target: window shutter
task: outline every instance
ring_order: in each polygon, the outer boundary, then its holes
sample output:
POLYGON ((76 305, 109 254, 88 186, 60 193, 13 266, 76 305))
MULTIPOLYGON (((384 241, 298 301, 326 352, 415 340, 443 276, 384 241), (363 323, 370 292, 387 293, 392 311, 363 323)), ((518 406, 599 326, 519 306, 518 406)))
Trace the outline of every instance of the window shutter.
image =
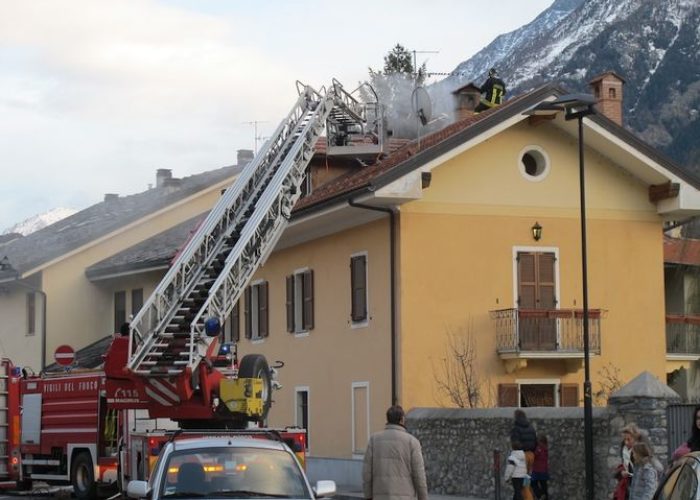
POLYGON ((287 331, 291 333, 295 332, 294 315, 294 275, 288 275, 286 278, 286 307, 287 327, 287 331))
POLYGON ((252 336, 252 327, 251 294, 251 287, 249 286, 245 288, 244 297, 244 312, 245 334, 245 338, 250 339, 252 336))
POLYGON ((518 384, 498 384, 498 407, 518 407, 518 384))
POLYGON ((565 407, 575 407, 579 406, 578 384, 560 384, 560 406, 565 407))
POLYGON ((535 255, 532 253, 518 253, 518 282, 519 286, 518 307, 522 309, 533 309, 537 307, 536 295, 537 281, 535 266, 535 255))
POLYGON ((351 313, 352 321, 363 321, 367 319, 366 286, 366 255, 353 257, 351 261, 351 313))
POLYGON ((231 313, 230 317, 231 327, 230 325, 231 339, 232 341, 237 342, 240 340, 240 316, 239 301, 236 301, 231 313))
POLYGON ((552 309, 556 308, 555 288, 555 257, 553 253, 542 253, 538 255, 538 260, 537 265, 538 271, 538 303, 537 308, 544 309, 552 309))
POLYGON ((268 325, 269 321, 269 314, 268 301, 269 297, 268 292, 268 282, 266 281, 257 286, 258 296, 258 317, 259 335, 261 338, 269 336, 269 329, 268 325))
POLYGON ((314 293, 313 270, 307 270, 302 275, 303 305, 303 317, 302 326, 304 330, 310 330, 314 328, 314 293))

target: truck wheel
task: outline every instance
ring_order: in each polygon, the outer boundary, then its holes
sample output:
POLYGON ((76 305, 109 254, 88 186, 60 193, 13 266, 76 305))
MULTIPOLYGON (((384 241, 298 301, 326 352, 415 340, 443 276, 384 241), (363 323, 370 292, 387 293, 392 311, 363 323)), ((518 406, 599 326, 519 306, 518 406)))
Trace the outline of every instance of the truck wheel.
POLYGON ((90 454, 86 452, 80 452, 74 459, 71 469, 71 483, 73 487, 75 497, 82 500, 93 499, 97 497, 96 493, 97 489, 94 477, 94 468, 90 454))
POLYGON ((269 367, 265 357, 259 354, 250 354, 244 356, 241 361, 239 366, 238 375, 241 378, 261 378, 263 381, 263 389, 262 393, 263 405, 263 413, 260 418, 261 421, 265 420, 269 411, 272 401, 272 397, 271 376, 269 367))

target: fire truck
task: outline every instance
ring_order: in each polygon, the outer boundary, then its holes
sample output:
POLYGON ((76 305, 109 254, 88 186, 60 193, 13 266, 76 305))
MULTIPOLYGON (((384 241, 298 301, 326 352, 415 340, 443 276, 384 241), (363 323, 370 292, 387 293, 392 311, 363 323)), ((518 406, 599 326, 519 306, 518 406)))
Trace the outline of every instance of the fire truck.
MULTIPOLYGON (((332 85, 319 91, 297 82, 298 100, 265 145, 222 196, 175 259, 167 273, 131 322, 128 335, 115 336, 104 358, 103 371, 74 371, 53 375, 26 376, 8 360, 2 361, 7 390, 6 475, 26 488, 33 480, 71 483, 78 498, 95 498, 98 483, 115 483, 123 490, 130 479, 146 479, 163 442, 171 437, 164 423, 189 432, 239 432, 253 426, 263 427, 272 402, 271 391, 280 387, 276 374, 282 363, 271 366, 263 356, 250 353, 239 360, 235 344, 222 343, 222 323, 230 314, 256 270, 263 265, 287 225, 292 209, 302 194, 301 186, 318 137, 326 129, 328 154, 376 157, 383 152, 386 132, 379 102, 359 102, 334 79, 332 85)), ((277 430, 303 461, 305 431, 296 429, 277 430)))

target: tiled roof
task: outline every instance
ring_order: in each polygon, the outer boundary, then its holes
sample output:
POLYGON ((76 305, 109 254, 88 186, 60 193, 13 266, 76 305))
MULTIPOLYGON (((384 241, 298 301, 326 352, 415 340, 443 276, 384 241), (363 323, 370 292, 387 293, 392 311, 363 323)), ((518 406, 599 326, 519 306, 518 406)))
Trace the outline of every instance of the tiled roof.
POLYGON ((700 266, 700 240, 681 238, 664 237, 664 262, 669 263, 696 266, 700 266))
POLYGON ((87 268, 85 273, 89 280, 98 279, 116 274, 138 270, 169 267, 173 258, 185 244, 206 216, 208 212, 183 222, 175 226, 95 264, 87 268))
MULTIPOLYGON (((101 202, 31 234, 0 246, 0 259, 6 256, 14 269, 20 272, 25 272, 50 261, 150 214, 173 204, 234 175, 241 170, 237 167, 224 167, 218 169, 182 178, 179 187, 158 187, 136 194, 101 202)), ((0 273, 0 280, 10 276, 9 272, 0 273)))

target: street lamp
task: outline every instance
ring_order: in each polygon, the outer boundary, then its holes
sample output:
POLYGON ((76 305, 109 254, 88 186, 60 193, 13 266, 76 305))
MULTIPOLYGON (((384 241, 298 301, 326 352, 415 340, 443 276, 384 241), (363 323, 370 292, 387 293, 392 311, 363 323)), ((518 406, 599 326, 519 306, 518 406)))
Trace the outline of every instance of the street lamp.
POLYGON ((586 94, 566 94, 552 101, 544 102, 524 114, 533 115, 552 115, 564 110, 566 121, 577 119, 578 123, 579 183, 580 193, 581 250, 582 258, 583 323, 584 363, 584 437, 586 492, 586 500, 594 500, 595 481, 594 481, 592 397, 590 374, 589 323, 587 263, 586 213, 585 202, 585 174, 583 136, 583 117, 596 113, 593 107, 597 102, 594 96, 586 94))

